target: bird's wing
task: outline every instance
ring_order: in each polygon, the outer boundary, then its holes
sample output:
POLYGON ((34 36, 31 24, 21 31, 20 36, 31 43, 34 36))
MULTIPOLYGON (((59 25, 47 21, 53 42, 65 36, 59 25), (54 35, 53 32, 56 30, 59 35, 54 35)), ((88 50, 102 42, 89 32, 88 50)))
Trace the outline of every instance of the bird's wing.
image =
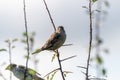
POLYGON ((49 39, 48 39, 43 47, 43 49, 49 49, 53 47, 55 43, 59 40, 60 36, 60 34, 55 32, 55 33, 52 34, 49 39))
POLYGON ((27 71, 28 74, 32 75, 36 75, 37 72, 35 70, 28 68, 27 71))

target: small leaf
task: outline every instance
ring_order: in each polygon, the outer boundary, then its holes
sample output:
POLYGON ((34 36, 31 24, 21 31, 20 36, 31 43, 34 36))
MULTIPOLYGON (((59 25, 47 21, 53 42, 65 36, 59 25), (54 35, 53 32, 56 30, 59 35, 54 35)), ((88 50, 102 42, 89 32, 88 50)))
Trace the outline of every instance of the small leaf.
POLYGON ((96 62, 97 60, 98 64, 102 64, 103 61, 102 60, 100 56, 98 54, 96 57, 96 62))
POLYGON ((103 43, 103 40, 99 39, 98 42, 99 45, 103 43))
POLYGON ((18 39, 16 38, 11 41, 14 42, 18 41, 18 39))
POLYGON ((49 74, 47 77, 47 80, 49 80, 49 74))
POLYGON ((106 53, 109 53, 109 50, 107 49, 102 50, 106 53))
POLYGON ((83 66, 76 66, 79 68, 85 69, 86 71, 87 68, 83 66))
POLYGON ((0 49, 0 52, 4 51, 8 51, 7 50, 3 48, 4 49, 0 49))
POLYGON ((96 2, 98 0, 92 0, 92 2, 96 2))
POLYGON ((30 40, 32 44, 34 42, 34 38, 31 37, 30 40))
POLYGON ((35 60, 36 65, 39 61, 40 60, 35 60))
POLYGON ((32 32, 32 36, 35 36, 36 33, 34 32, 32 32))
POLYGON ((25 58, 31 59, 30 58, 30 56, 26 55, 25 54, 25 58))
POLYGON ((34 54, 39 53, 41 50, 42 49, 36 49, 35 52, 31 53, 34 54))
POLYGON ((105 75, 106 75, 106 69, 103 68, 102 70, 102 74, 105 75))
POLYGON ((104 2, 105 6, 110 7, 110 6, 109 2, 105 0, 104 2))
POLYGON ((82 6, 82 8, 88 9, 88 7, 86 6, 82 6))
POLYGON ((57 69, 51 76, 50 80, 53 80, 54 77, 57 72, 57 69))
POLYGON ((95 11, 97 12, 101 12, 101 11, 96 9, 95 11))
POLYGON ((27 35, 26 31, 25 33, 24 31, 23 36, 26 37, 27 35))
POLYGON ((71 73, 73 72, 68 71, 64 71, 64 75, 66 78, 67 74, 71 73))
POLYGON ((93 11, 95 10, 91 11, 92 16, 93 15, 95 11, 93 11))
POLYGON ((21 40, 22 43, 26 43, 28 41, 25 40, 21 40))
POLYGON ((56 54, 57 53, 53 54, 51 62, 52 61, 53 63, 54 58, 55 60, 56 54))
POLYGON ((8 39, 4 41, 7 43, 10 43, 10 40, 8 39))
POLYGON ((15 48, 14 44, 12 47, 13 48, 15 48))

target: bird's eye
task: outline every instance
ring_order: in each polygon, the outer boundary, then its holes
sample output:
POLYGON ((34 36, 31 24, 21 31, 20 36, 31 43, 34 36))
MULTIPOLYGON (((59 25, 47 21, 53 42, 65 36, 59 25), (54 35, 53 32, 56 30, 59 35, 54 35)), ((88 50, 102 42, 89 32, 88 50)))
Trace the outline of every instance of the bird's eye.
POLYGON ((60 29, 63 30, 63 27, 61 25, 60 29))

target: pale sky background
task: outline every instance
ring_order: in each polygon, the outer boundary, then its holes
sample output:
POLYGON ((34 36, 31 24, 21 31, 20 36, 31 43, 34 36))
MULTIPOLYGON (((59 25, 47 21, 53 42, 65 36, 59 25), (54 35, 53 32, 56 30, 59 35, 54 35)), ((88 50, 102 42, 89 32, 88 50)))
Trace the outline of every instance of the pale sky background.
MULTIPOLYGON (((87 1, 83 0, 46 0, 53 18, 56 25, 56 26, 63 25, 66 31, 67 35, 67 39, 65 43, 73 43, 73 46, 64 47, 60 48, 61 59, 63 59, 70 56, 77 55, 77 57, 62 63, 63 67, 63 70, 68 70, 73 72, 73 74, 69 74, 66 78, 66 80, 84 80, 84 76, 81 72, 82 69, 77 68, 76 66, 80 65, 82 66, 86 66, 87 51, 89 39, 89 18, 85 11, 85 9, 81 7, 84 6, 88 5, 87 1)), ((109 49, 110 53, 109 55, 104 54, 104 66, 106 67, 107 71, 107 80, 118 80, 119 78, 120 70, 119 72, 120 64, 117 62, 120 61, 119 55, 120 49, 119 50, 120 44, 120 37, 119 39, 120 34, 119 29, 120 31, 120 26, 119 28, 120 23, 120 19, 118 15, 120 14, 119 7, 119 5, 120 1, 109 0, 108 2, 110 3, 110 8, 102 8, 108 11, 108 16, 107 14, 106 19, 102 25, 101 30, 101 37, 103 38, 104 42, 105 43, 101 46, 104 48, 104 47, 109 49)), ((22 34, 25 30, 24 26, 23 9, 23 4, 22 0, 0 0, 0 48, 7 48, 7 44, 4 41, 9 38, 11 39, 16 38, 21 39, 22 37, 23 39, 22 34)), ((35 31, 36 32, 35 43, 34 49, 35 49, 42 46, 43 44, 54 30, 50 21, 44 5, 42 0, 26 0, 27 2, 27 16, 28 28, 29 32, 35 31)), ((44 51, 37 55, 37 59, 40 59, 39 63, 38 68, 39 66, 38 72, 43 75, 42 76, 42 77, 52 70, 58 67, 57 60, 56 58, 51 64, 51 61, 52 53, 47 51, 44 51)), ((13 45, 16 45, 16 47, 12 52, 12 62, 21 65, 25 65, 25 61, 26 61, 23 57, 26 53, 24 49, 25 45, 24 45, 19 42, 17 42, 13 45)), ((5 77, 9 80, 9 71, 6 71, 5 68, 9 63, 8 52, 4 52, 0 54, 1 61, 0 59, 0 65, 4 62, 6 62, 5 66, 0 66, 0 71, 3 73, 5 77)), ((54 80, 62 80, 59 74, 57 74, 54 80)), ((32 62, 30 59, 29 63, 29 67, 34 69, 34 67, 32 62)), ((17 78, 13 77, 14 80, 18 80, 17 78)), ((1 76, 0 80, 2 80, 1 76)))

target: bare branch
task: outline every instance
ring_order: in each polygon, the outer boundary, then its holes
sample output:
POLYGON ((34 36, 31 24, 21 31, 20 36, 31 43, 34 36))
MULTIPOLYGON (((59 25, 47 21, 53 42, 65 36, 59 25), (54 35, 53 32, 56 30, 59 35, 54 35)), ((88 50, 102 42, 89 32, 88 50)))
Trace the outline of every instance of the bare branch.
POLYGON ((53 20, 49 10, 47 4, 45 0, 43 0, 44 3, 47 11, 50 19, 53 26, 54 30, 56 30, 55 24, 53 20))
POLYGON ((30 53, 29 47, 29 43, 28 30, 27 22, 26 11, 26 4, 25 0, 23 0, 23 4, 24 8, 23 6, 24 15, 25 27, 26 38, 27 44, 26 42, 27 48, 27 57, 28 55, 26 62, 26 69, 24 75, 24 80, 26 80, 26 74, 28 66, 29 57, 30 53))
POLYGON ((72 44, 65 44, 62 46, 70 46, 74 44, 72 44))
POLYGON ((78 68, 87 69, 86 67, 81 66, 77 66, 78 68))
POLYGON ((62 62, 72 58, 76 57, 76 55, 72 56, 71 56, 67 58, 60 60, 62 62))
POLYGON ((89 25, 90 29, 90 33, 88 34, 90 34, 89 47, 88 56, 87 63, 86 76, 86 80, 89 80, 89 67, 91 54, 92 42, 92 2, 93 1, 89 0, 89 15, 90 27, 89 25))

